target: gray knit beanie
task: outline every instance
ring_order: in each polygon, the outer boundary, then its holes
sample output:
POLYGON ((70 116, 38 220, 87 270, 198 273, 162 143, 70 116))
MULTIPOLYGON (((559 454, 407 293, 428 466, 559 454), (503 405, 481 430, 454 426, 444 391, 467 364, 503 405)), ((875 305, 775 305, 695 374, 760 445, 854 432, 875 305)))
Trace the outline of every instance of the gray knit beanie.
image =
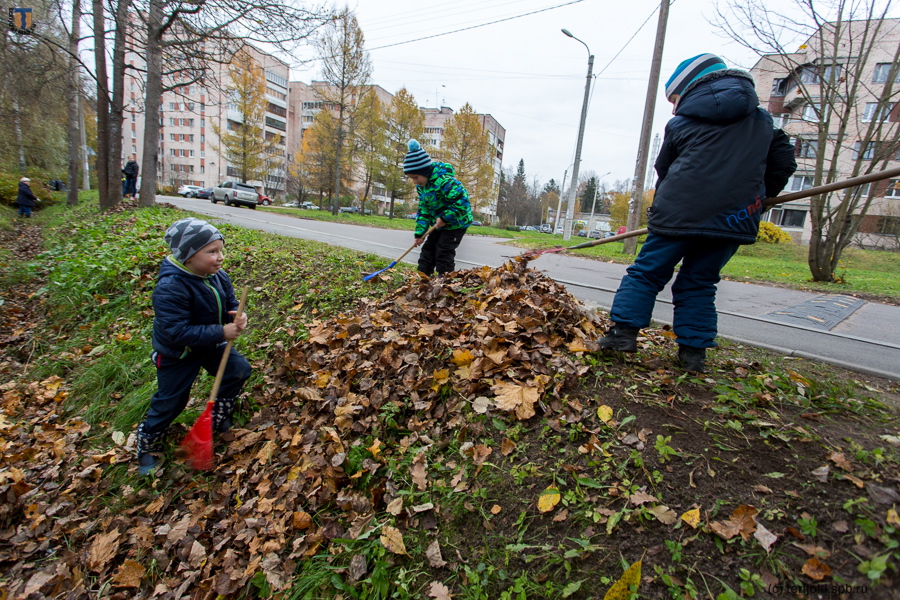
POLYGON ((408 143, 409 150, 405 157, 403 168, 404 174, 410 175, 413 174, 418 174, 430 177, 432 170, 432 160, 425 150, 423 149, 418 141, 414 139, 410 139, 408 143))
POLYGON ((194 218, 186 218, 176 222, 167 230, 164 238, 170 249, 174 258, 179 262, 183 264, 192 256, 206 245, 216 240, 225 239, 222 233, 212 225, 205 221, 194 218))

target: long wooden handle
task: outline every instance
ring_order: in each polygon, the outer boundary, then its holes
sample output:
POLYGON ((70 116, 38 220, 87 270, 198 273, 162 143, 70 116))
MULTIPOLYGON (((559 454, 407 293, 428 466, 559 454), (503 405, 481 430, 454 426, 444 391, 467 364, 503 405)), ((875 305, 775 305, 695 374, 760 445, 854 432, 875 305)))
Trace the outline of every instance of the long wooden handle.
MULTIPOLYGON (((409 248, 394 261, 394 263, 398 263, 410 252, 416 247, 415 241, 409 248)), ((436 225, 432 225, 424 234, 422 237, 426 238, 436 229, 436 225)))
MULTIPOLYGON (((209 401, 215 401, 217 395, 224 375, 224 373, 233 343, 232 341, 228 341, 225 347, 209 397, 209 401)), ((243 313, 248 293, 249 286, 245 285, 242 290, 241 296, 235 317, 235 320, 243 313)))
MULTIPOLYGON (((900 177, 900 167, 874 172, 864 175, 806 189, 801 191, 766 199, 762 204, 765 208, 792 201, 806 198, 830 192, 866 184, 894 177, 900 177)), ((579 249, 622 240, 628 238, 648 234, 648 228, 642 228, 606 238, 591 241, 565 248, 566 250, 579 249)))

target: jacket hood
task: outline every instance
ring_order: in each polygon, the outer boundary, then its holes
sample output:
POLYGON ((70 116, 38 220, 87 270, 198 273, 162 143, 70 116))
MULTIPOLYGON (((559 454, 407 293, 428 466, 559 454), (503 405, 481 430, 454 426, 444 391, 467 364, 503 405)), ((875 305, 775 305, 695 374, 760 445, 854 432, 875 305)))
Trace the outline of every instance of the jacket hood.
POLYGON ((753 113, 759 105, 759 100, 755 90, 752 77, 746 72, 735 69, 727 69, 713 72, 701 77, 687 88, 675 112, 676 116, 700 119, 714 123, 730 123, 743 118, 753 113))
POLYGON ((450 163, 434 162, 433 164, 432 179, 441 175, 448 175, 451 177, 455 178, 456 176, 454 167, 450 163))

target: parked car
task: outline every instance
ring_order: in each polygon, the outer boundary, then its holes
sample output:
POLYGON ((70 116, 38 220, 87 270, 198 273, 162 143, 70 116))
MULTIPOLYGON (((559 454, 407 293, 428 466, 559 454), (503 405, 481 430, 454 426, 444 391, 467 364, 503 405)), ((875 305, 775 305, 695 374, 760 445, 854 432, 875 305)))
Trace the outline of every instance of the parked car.
POLYGON ((227 206, 233 205, 238 206, 242 205, 254 209, 256 208, 258 201, 258 192, 253 186, 242 183, 227 181, 220 184, 214 188, 210 197, 212 203, 216 203, 221 200, 227 206))
POLYGON ((183 197, 187 198, 191 196, 195 191, 202 189, 202 186, 188 185, 182 185, 177 189, 177 194, 183 197))
POLYGON ((351 206, 349 207, 340 207, 339 210, 340 213, 363 214, 367 215, 372 214, 372 211, 367 209, 363 210, 358 207, 351 206))
POLYGON ((576 236, 581 237, 587 237, 587 230, 585 229, 581 229, 576 232, 575 233, 576 236))
POLYGON ((294 201, 290 202, 287 202, 281 205, 284 207, 298 208, 300 205, 298 202, 294 201))
POLYGON ((307 201, 306 201, 299 204, 298 207, 302 209, 309 210, 318 210, 321 208, 320 207, 311 202, 307 201))
POLYGON ((410 214, 406 214, 404 218, 409 219, 417 219, 417 213, 408 213, 410 214))
POLYGON ((213 187, 208 187, 206 188, 202 188, 191 193, 189 197, 201 199, 210 199, 212 193, 213 187))
POLYGON ((594 239, 599 239, 603 237, 604 237, 604 232, 596 229, 591 231, 588 235, 589 238, 594 239))
POLYGON ((268 206, 272 204, 272 200, 268 197, 262 194, 258 194, 257 203, 264 206, 268 206))
POLYGON ((553 231, 552 226, 548 224, 542 224, 539 229, 540 232, 547 234, 551 234, 553 231))
POLYGON ((479 221, 475 220, 473 220, 471 224, 473 226, 483 226, 483 223, 479 221))

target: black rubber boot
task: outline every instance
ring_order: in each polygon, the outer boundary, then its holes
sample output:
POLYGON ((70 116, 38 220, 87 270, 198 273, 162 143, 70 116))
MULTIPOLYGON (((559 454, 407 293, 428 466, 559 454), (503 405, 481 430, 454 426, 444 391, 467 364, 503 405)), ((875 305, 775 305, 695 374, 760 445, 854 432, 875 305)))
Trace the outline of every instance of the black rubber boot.
POLYGON ((706 348, 697 348, 683 345, 679 345, 678 358, 678 363, 680 367, 687 371, 691 371, 699 373, 706 373, 705 363, 706 355, 706 348))
POLYGON ((606 336, 598 340, 599 348, 620 352, 627 352, 632 353, 637 351, 637 344, 636 339, 640 329, 624 325, 615 325, 607 331, 606 336))
POLYGON ((232 397, 230 398, 217 398, 214 404, 212 414, 212 420, 213 430, 220 433, 226 432, 232 428, 233 424, 232 418, 238 398, 232 397))
POLYGON ((150 435, 145 434, 143 430, 143 422, 138 426, 137 435, 137 441, 136 452, 140 475, 148 475, 155 469, 159 461, 159 456, 164 452, 164 445, 165 431, 150 435))

